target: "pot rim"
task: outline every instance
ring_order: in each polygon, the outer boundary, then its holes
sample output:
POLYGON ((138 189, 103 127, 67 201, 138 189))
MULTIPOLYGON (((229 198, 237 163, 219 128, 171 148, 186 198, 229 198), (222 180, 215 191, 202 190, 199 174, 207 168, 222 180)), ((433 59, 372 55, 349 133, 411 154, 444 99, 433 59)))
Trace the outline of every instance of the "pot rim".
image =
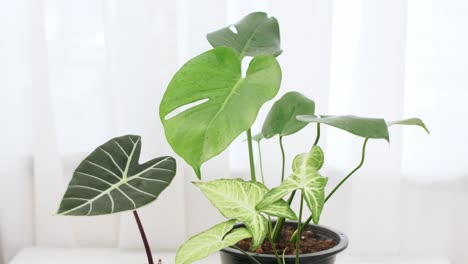
MULTIPOLYGON (((349 241, 348 237, 342 232, 336 229, 321 225, 308 224, 309 228, 310 227, 328 230, 336 234, 339 239, 337 245, 329 249, 312 253, 302 254, 299 255, 299 258, 321 257, 325 257, 338 254, 347 248, 349 241)), ((245 255, 240 251, 231 247, 227 247, 220 250, 226 253, 245 255)), ((263 258, 275 258, 275 254, 261 254, 257 253, 247 252, 251 256, 263 258)), ((295 259, 297 257, 294 255, 286 255, 283 257, 287 260, 295 259)), ((286 223, 291 224, 297 224, 296 222, 286 221, 286 223)), ((236 224, 235 229, 244 225, 242 224, 236 224)))

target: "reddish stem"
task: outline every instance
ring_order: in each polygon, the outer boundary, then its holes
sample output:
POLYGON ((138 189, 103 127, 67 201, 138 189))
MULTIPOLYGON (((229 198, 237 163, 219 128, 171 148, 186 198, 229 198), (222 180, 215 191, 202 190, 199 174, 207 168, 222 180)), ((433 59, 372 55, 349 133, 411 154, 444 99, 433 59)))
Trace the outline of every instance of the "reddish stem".
POLYGON ((134 216, 138 226, 142 240, 143 241, 147 257, 148 257, 149 264, 154 264, 153 258, 152 256, 151 249, 148 242, 144 229, 138 214, 136 210, 134 210, 133 213, 134 216))

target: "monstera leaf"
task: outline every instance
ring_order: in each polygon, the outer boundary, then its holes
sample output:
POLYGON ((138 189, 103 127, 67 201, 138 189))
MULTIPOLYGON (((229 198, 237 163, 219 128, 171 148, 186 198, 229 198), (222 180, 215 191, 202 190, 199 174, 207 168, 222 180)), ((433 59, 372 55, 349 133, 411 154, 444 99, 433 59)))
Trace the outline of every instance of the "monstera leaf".
POLYGON ((244 78, 241 73, 241 61, 234 50, 224 47, 219 47, 204 53, 187 62, 174 76, 165 93, 160 106, 160 117, 165 129, 167 139, 174 151, 193 167, 199 178, 201 177, 200 168, 201 164, 225 150, 236 137, 251 127, 261 106, 276 95, 279 89, 281 81, 281 70, 278 63, 274 57, 267 55, 261 55, 254 58, 251 62, 244 78), (192 103, 199 103, 174 116, 169 115, 175 110, 192 103))
POLYGON ((320 147, 314 146, 310 152, 301 154, 296 156, 293 162, 293 174, 286 179, 280 186, 269 191, 262 200, 256 207, 257 210, 262 210, 286 195, 296 190, 300 190, 302 191, 307 204, 312 213, 314 223, 318 223, 325 199, 324 190, 328 179, 320 175, 318 171, 322 166, 324 158, 323 153, 320 147))
POLYGON ((384 119, 370 118, 360 117, 348 115, 346 116, 324 116, 320 117, 311 115, 301 115, 297 117, 298 120, 306 122, 319 123, 325 124, 341 129, 358 136, 366 138, 381 139, 385 139, 389 142, 389 135, 387 125, 384 119))
POLYGON ((138 162, 140 156, 141 144, 141 136, 127 135, 110 140, 96 149, 83 161, 79 165, 75 171, 59 207, 58 215, 86 216, 108 214, 129 210, 133 210, 154 201, 165 188, 169 185, 176 173, 176 163, 172 157, 162 157, 151 160, 141 165, 138 162))
POLYGON ((229 220, 229 221, 219 224, 206 231, 198 234, 192 237, 179 248, 175 260, 176 264, 189 264, 195 261, 203 259, 207 257, 211 254, 220 250, 226 247, 231 246, 243 239, 251 237, 250 232, 245 228, 237 228, 232 230, 236 221, 234 220, 229 220))
POLYGON ((387 125, 389 127, 393 125, 405 125, 418 126, 422 128, 429 134, 430 134, 429 130, 428 129, 422 120, 418 118, 410 118, 408 119, 400 120, 388 122, 387 125))
POLYGON ((234 25, 216 31, 208 34, 207 38, 210 44, 214 47, 225 46, 233 48, 239 53, 241 58, 245 56, 256 56, 262 54, 268 54, 278 56, 282 51, 280 47, 280 35, 278 21, 273 17, 268 18, 267 14, 260 12, 250 14, 234 25), (234 26, 235 30, 231 30, 234 26))
POLYGON ((268 190, 265 186, 257 182, 248 182, 238 179, 223 179, 214 181, 194 183, 202 190, 205 195, 218 210, 228 219, 234 219, 244 223, 247 228, 251 233, 253 242, 253 247, 256 248, 262 243, 267 233, 268 221, 261 213, 264 212, 271 215, 292 219, 297 219, 295 214, 284 200, 279 199, 265 206, 260 210, 256 210, 257 203, 260 202, 268 190))
POLYGON ((288 92, 277 101, 273 105, 267 116, 262 129, 262 135, 266 138, 270 138, 276 135, 285 136, 293 134, 305 127, 308 123, 297 120, 295 116, 302 115, 313 115, 315 110, 315 103, 300 93, 296 92, 288 92))

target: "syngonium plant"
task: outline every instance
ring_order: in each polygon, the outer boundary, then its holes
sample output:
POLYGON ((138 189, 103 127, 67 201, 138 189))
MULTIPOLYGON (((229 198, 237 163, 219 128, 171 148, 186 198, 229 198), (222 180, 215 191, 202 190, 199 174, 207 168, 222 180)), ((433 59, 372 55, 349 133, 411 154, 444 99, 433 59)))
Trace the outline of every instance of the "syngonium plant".
POLYGON ((149 264, 154 264, 150 247, 139 216, 136 209, 155 201, 161 193, 171 182, 176 172, 176 160, 169 156, 159 157, 139 165, 141 146, 141 136, 127 135, 111 139, 97 148, 82 161, 74 172, 70 182, 60 204, 57 214, 64 216, 94 216, 112 214, 127 211, 132 211, 142 238, 149 264))
MULTIPOLYGON (((281 84, 281 69, 276 57, 281 55, 279 26, 277 20, 260 12, 250 14, 237 23, 208 34, 207 39, 214 48, 195 57, 182 66, 169 83, 160 105, 159 113, 168 141, 176 153, 184 159, 194 170, 198 179, 202 178, 202 164, 224 151, 240 135, 245 132, 247 140, 251 179, 247 181, 240 179, 220 179, 212 181, 194 183, 227 220, 191 238, 179 248, 176 258, 176 264, 193 263, 225 247, 233 246, 242 239, 251 238, 253 242, 253 252, 267 238, 272 244, 277 261, 281 263, 280 253, 276 251, 274 242, 278 241, 285 219, 297 221, 297 229, 301 230, 311 222, 318 224, 324 205, 341 186, 363 165, 368 139, 383 139, 389 141, 388 127, 392 125, 416 125, 428 130, 420 119, 415 118, 387 123, 384 119, 347 116, 316 115, 314 101, 297 92, 288 92, 274 103, 265 120, 261 132, 252 137, 251 128, 262 105, 276 96, 281 84), (364 138, 361 161, 330 193, 326 194, 327 178, 320 173, 324 160, 324 154, 319 145, 321 124, 332 126, 364 138), (282 158, 281 184, 269 190, 263 183, 260 145, 262 140, 278 137, 282 158), (290 176, 285 178, 285 154, 283 146, 283 137, 293 135, 310 123, 316 123, 317 129, 315 141, 309 151, 298 155, 294 159, 290 176), (258 144, 262 182, 257 181, 253 152, 253 140, 258 144), (290 207, 296 193, 300 192, 300 207, 297 215, 290 207), (303 222, 304 201, 312 216, 303 222), (253 56, 243 76, 242 60, 253 56), (234 228, 236 222, 241 222, 244 227, 234 228), (276 226, 271 220, 270 216, 277 217, 276 226), (282 199, 289 195, 287 201, 282 199)), ((298 230, 291 239, 299 249, 298 230)), ((258 263, 252 256, 244 252, 253 262, 258 263)), ((299 260, 299 250, 296 250, 296 264, 299 260)))

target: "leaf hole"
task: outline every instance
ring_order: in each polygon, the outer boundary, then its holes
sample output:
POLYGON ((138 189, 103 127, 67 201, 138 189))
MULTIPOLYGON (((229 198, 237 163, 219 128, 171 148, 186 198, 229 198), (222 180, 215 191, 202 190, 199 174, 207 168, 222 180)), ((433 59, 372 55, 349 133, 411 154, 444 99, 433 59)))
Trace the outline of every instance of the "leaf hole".
POLYGON ((210 98, 205 98, 180 106, 173 110, 165 116, 164 120, 168 120, 178 115, 187 110, 196 106, 204 103, 210 100, 208 99, 210 98))
POLYGON ((232 33, 237 34, 238 34, 237 28, 233 25, 229 26, 229 29, 232 33))

